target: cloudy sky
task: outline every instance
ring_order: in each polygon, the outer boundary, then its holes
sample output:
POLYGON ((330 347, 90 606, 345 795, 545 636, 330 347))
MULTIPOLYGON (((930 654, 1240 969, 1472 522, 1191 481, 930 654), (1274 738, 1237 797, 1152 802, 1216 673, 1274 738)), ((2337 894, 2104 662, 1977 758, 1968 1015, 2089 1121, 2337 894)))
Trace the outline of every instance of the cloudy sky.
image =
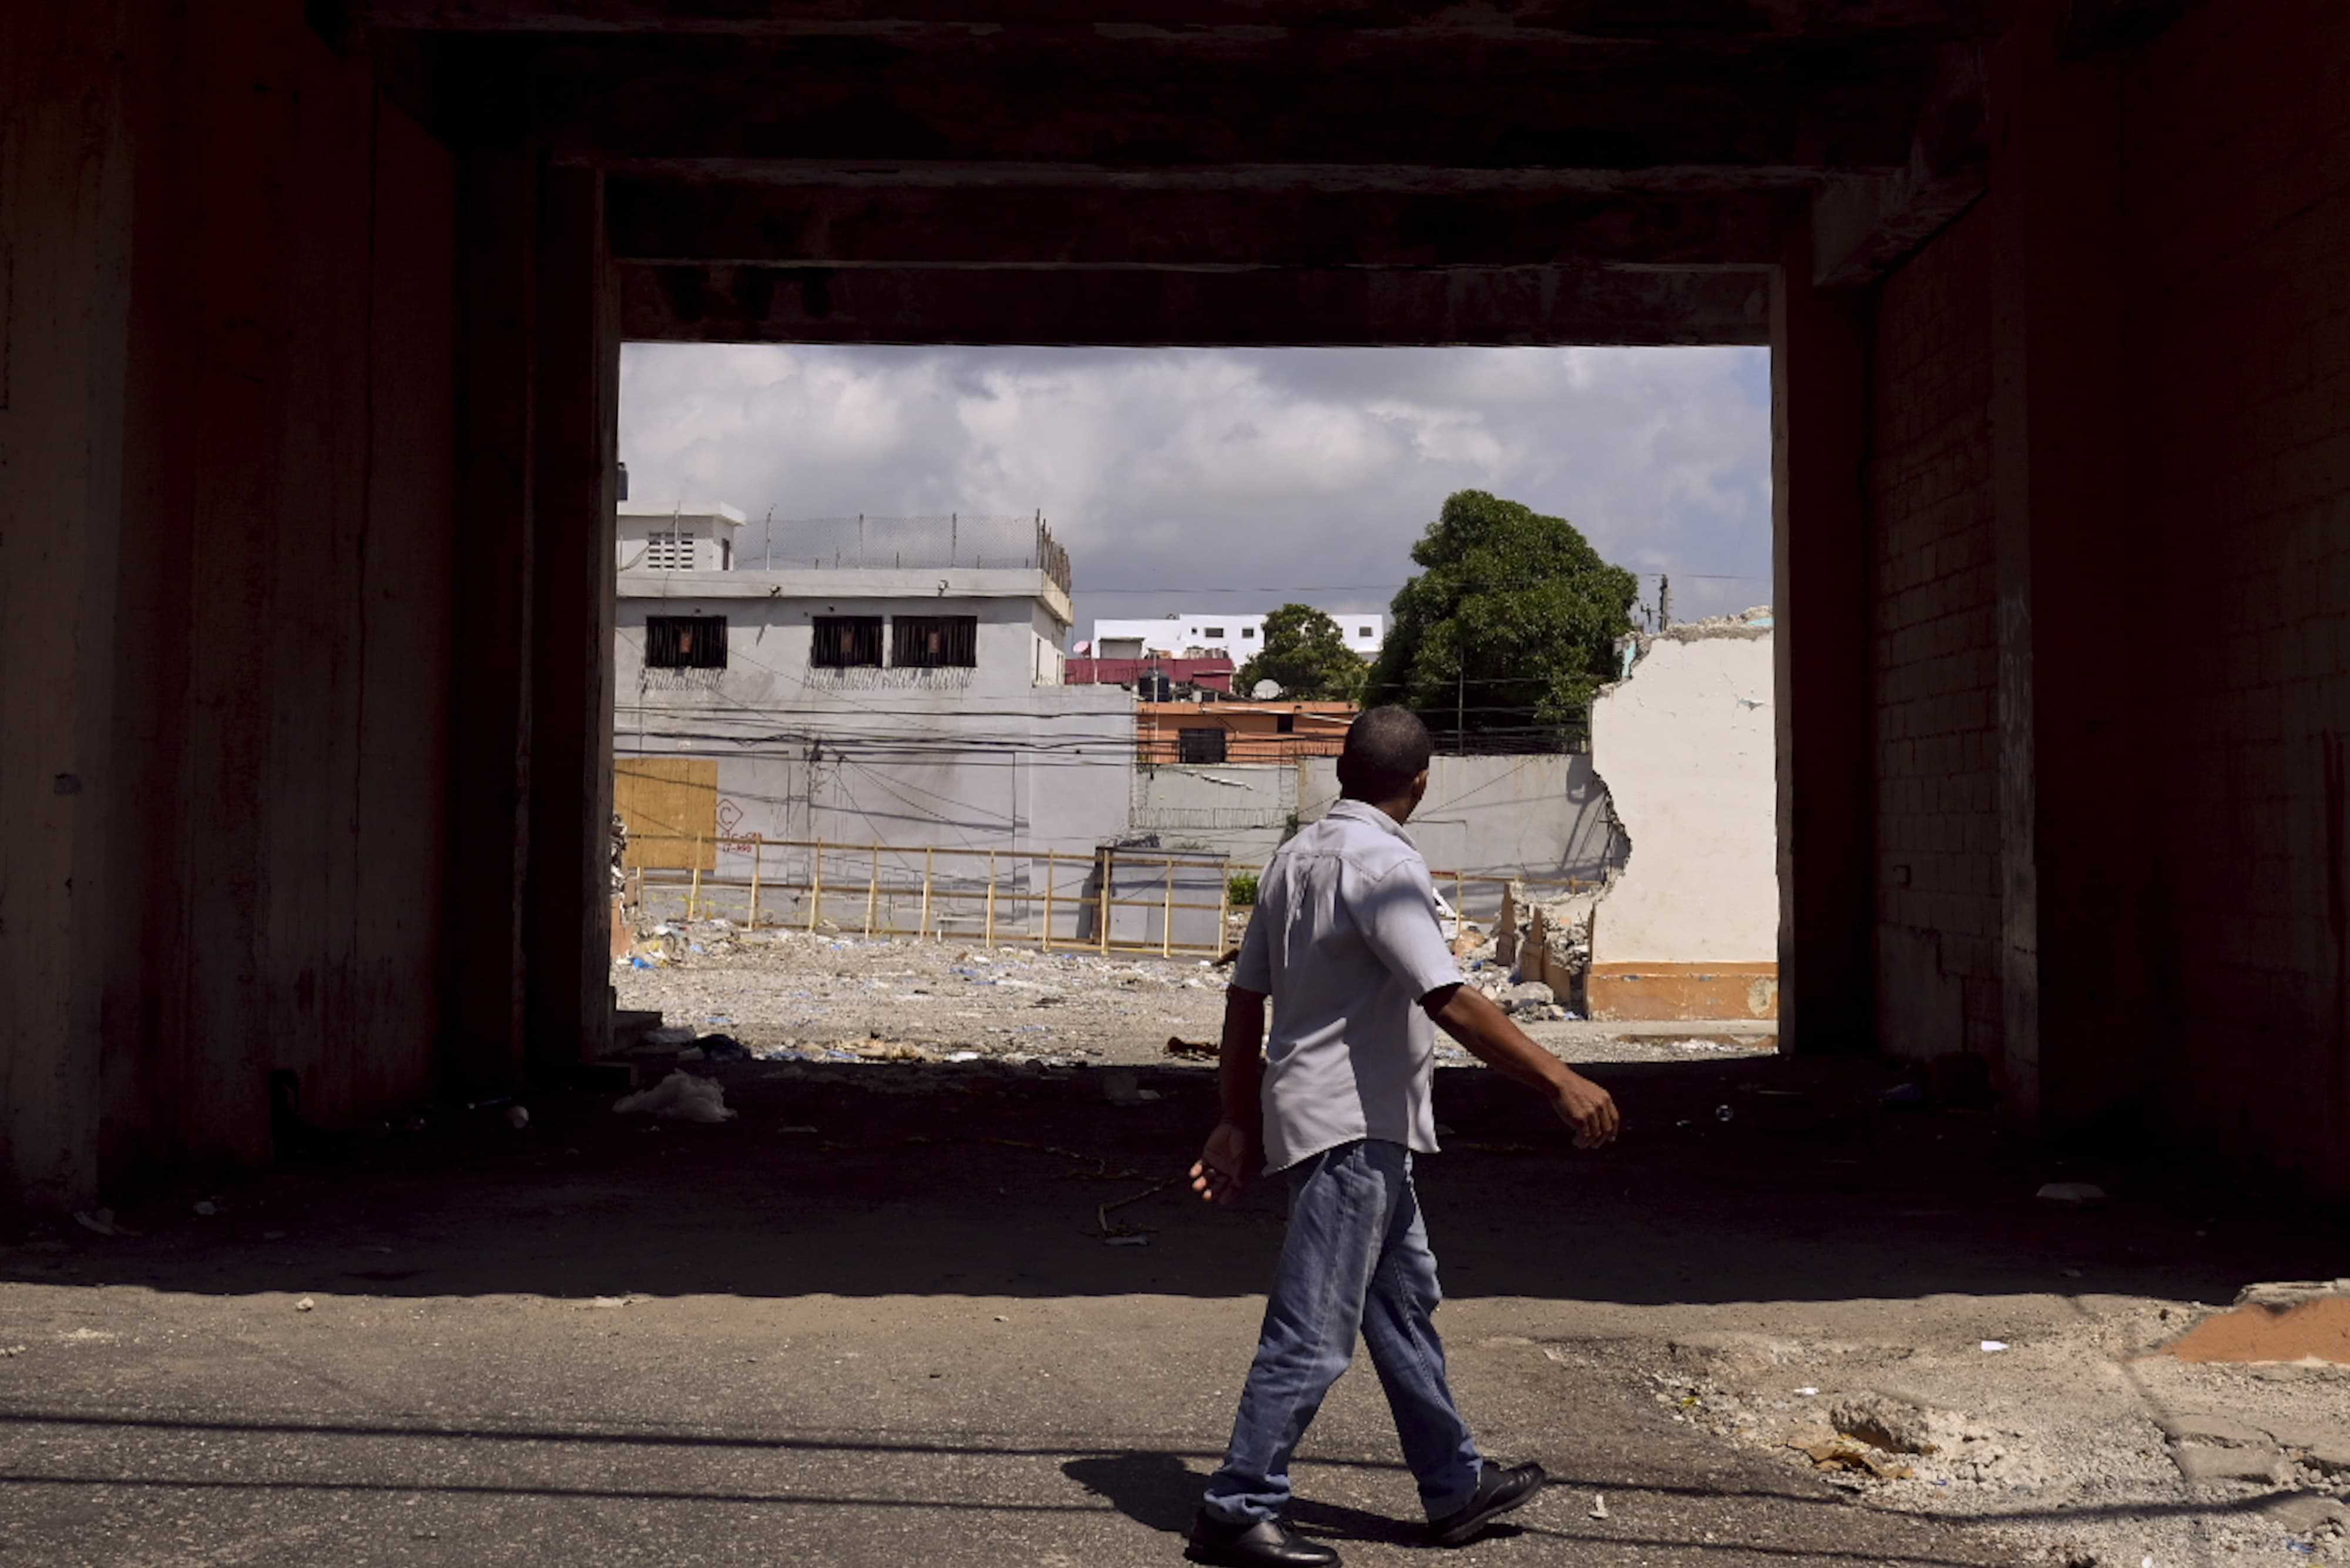
POLYGON ((1770 597, 1768 351, 1750 348, 993 349, 630 345, 622 360, 621 441, 634 502, 725 501, 749 514, 743 545, 755 554, 760 518, 1027 514, 1040 509, 1075 560, 1079 639, 1096 617, 1151 616, 1188 607, 1262 610, 1297 597, 1336 610, 1381 608, 1410 570, 1408 549, 1452 490, 1482 488, 1573 520, 1608 559, 1642 573, 1672 572, 1676 619, 1742 607, 1770 597))

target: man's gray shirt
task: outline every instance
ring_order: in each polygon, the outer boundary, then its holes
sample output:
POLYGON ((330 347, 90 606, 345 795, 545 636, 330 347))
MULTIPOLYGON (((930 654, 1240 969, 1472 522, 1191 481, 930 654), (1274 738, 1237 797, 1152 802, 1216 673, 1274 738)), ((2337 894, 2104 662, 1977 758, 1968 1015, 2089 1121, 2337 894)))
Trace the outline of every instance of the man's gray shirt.
POLYGON ((1263 1101, 1265 1168, 1274 1172, 1333 1147, 1366 1137, 1392 1141, 1421 1152, 1437 1152, 1430 1096, 1435 1033, 1419 999, 1462 979, 1444 938, 1428 866, 1399 824, 1373 805, 1345 799, 1283 846, 1265 870, 1232 982, 1242 989, 1270 993, 1273 1012, 1263 1101))

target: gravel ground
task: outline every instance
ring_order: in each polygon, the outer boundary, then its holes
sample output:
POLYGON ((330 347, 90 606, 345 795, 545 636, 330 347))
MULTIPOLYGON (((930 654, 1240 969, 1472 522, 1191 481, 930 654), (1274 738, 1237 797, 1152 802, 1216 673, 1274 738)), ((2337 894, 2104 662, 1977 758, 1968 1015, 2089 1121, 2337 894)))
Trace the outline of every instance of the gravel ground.
MULTIPOLYGON (((663 957, 653 968, 617 962, 612 975, 621 1008, 661 1012, 666 1026, 732 1034, 755 1054, 871 1054, 880 1044, 938 1056, 951 1053, 1127 1065, 1167 1062, 1170 1037, 1212 1046, 1218 1033, 1227 972, 1206 962, 883 939, 866 940, 785 931, 746 933, 715 922, 700 922, 639 946, 663 957)), ((1528 1023, 1528 1033, 1569 1061, 1648 1062, 1761 1055, 1775 1049, 1775 1024, 1541 1023, 1528 1023)), ((1448 1041, 1440 1044, 1440 1060, 1448 1065, 1471 1065, 1471 1058, 1448 1041)), ((1489 968, 1471 968, 1471 980, 1499 980, 1489 968)))

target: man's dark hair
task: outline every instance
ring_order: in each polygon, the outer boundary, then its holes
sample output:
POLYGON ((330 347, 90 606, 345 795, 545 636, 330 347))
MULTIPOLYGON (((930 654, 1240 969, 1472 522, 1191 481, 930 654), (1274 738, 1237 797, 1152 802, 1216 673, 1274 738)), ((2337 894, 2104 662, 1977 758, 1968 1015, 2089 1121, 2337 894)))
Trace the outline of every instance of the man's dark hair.
POLYGON ((1349 726, 1336 767, 1344 795, 1371 802, 1388 801, 1409 792, 1416 777, 1429 766, 1433 744, 1427 727, 1416 714, 1399 706, 1388 705, 1364 711, 1349 726))

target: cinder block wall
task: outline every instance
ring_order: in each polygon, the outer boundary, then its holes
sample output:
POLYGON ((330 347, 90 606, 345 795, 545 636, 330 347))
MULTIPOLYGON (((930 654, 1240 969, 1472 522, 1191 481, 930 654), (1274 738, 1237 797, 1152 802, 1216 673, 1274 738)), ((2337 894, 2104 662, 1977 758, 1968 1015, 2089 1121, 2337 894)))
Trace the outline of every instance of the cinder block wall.
POLYGON ((2154 588, 2142 604, 2144 733, 2163 749, 2148 764, 2163 791, 2158 890, 2163 911, 2167 990, 2151 1000, 2170 1038, 2157 1085, 2168 1121, 2238 1156, 2350 1185, 2350 811, 2342 759, 2350 723, 2350 20, 2329 0, 2277 0, 2259 6, 2200 6, 2136 62, 2124 83, 2127 139, 2123 209, 2129 214, 2136 320, 2153 375, 2144 378, 2141 538, 2155 565, 2154 588))
POLYGON ((1991 195, 1881 284, 1873 303, 1871 509, 1876 774, 1875 934, 1879 1042, 1905 1055, 1970 1049, 2001 1064, 2013 1103, 2046 1108, 2049 1124, 2166 1142, 2350 1193, 2350 14, 2324 0, 2282 0, 2260 6, 2198 6, 2155 38, 2048 61, 2019 93, 2035 95, 1993 156, 1991 195), (2028 673, 2037 716, 2002 738, 2001 661, 2028 673), (2029 836, 2002 820, 2002 763, 2029 836), (2112 312, 2075 329, 2074 306, 2112 312))
POLYGON ((1877 303, 1868 489, 1876 597, 1873 624, 1876 760, 1877 1035, 1888 1053, 1918 1059, 1965 1050, 1997 1060, 2001 1048, 1996 587, 1990 412, 1992 313, 1989 223, 1977 210, 1886 282, 1877 303))

